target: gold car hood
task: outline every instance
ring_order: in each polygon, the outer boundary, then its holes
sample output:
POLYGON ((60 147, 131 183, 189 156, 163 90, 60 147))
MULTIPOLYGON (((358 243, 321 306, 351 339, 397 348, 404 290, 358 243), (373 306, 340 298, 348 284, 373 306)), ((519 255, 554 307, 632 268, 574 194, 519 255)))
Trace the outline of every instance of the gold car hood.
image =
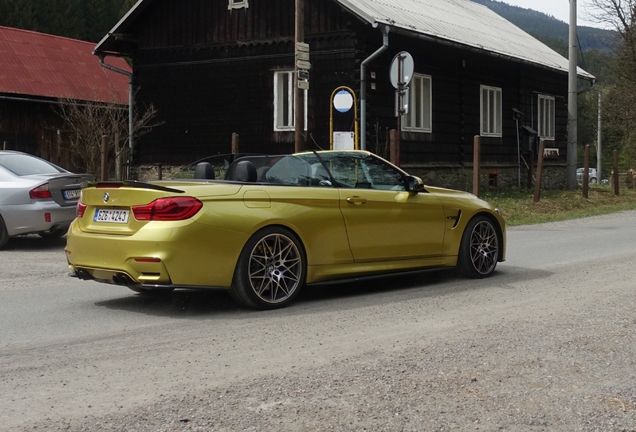
POLYGON ((460 211, 467 212, 467 216, 471 217, 473 213, 485 210, 495 214, 495 208, 489 203, 468 192, 461 191, 437 187, 426 186, 425 188, 427 192, 436 196, 440 201, 444 207, 447 216, 455 215, 460 211))

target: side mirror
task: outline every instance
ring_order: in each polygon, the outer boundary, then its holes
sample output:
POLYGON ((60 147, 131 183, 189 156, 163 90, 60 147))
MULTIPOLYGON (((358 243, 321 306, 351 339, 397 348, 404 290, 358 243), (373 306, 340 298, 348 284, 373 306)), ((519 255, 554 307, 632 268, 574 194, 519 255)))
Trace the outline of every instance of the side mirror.
POLYGON ((410 192, 417 193, 422 192, 426 189, 424 189, 424 184, 420 177, 413 176, 407 176, 406 179, 406 190, 410 192))

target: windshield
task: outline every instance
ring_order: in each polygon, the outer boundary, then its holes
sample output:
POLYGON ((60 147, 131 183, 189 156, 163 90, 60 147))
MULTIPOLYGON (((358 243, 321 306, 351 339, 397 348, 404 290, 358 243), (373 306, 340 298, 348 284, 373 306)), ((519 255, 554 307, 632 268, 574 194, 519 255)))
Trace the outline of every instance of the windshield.
POLYGON ((22 176, 44 174, 58 174, 68 172, 63 169, 36 157, 24 154, 0 154, 0 166, 1 166, 18 176, 22 176))

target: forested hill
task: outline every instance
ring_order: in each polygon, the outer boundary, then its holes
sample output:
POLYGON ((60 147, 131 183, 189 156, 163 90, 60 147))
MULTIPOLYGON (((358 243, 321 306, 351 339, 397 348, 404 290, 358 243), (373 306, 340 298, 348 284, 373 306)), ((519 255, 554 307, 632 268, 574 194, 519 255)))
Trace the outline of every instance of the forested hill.
MULTIPOLYGON (((569 37, 569 24, 559 20, 549 15, 530 9, 510 5, 504 2, 493 0, 471 0, 477 3, 484 5, 512 23, 560 52, 562 51, 559 45, 564 44, 566 51, 569 37)), ((578 26, 578 31, 579 43, 582 51, 594 49, 601 51, 608 50, 612 43, 615 34, 613 31, 583 26, 578 26)))
POLYGON ((18 28, 94 42, 101 40, 126 12, 135 4, 136 0, 0 0, 0 26, 18 28))

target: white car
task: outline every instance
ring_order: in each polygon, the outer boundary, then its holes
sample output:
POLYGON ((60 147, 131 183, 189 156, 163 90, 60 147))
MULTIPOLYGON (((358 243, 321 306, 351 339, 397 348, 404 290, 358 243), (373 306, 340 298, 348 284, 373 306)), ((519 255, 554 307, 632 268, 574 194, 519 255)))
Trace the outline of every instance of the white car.
POLYGON ((25 234, 36 233, 45 238, 55 238, 63 236, 76 215, 76 207, 80 194, 81 186, 93 180, 93 176, 86 174, 74 174, 40 158, 21 152, 0 150, 0 249, 4 246, 10 237, 25 234))
MULTIPOLYGON (((589 168, 588 173, 588 179, 589 183, 595 184, 598 182, 597 175, 597 170, 593 168, 589 168)), ((577 178, 577 182, 581 183, 583 180, 584 168, 578 168, 576 172, 577 178)))

